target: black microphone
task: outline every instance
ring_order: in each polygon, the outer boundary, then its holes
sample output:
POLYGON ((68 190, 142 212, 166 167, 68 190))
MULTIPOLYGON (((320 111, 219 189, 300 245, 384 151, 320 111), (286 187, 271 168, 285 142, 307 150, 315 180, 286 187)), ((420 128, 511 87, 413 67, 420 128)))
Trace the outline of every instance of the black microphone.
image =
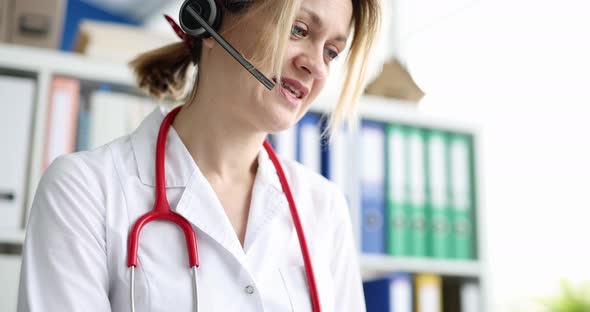
POLYGON ((273 82, 265 76, 243 57, 220 35, 193 9, 193 8, 190 4, 185 8, 205 30, 233 57, 247 70, 269 90, 272 90, 275 86, 273 82))

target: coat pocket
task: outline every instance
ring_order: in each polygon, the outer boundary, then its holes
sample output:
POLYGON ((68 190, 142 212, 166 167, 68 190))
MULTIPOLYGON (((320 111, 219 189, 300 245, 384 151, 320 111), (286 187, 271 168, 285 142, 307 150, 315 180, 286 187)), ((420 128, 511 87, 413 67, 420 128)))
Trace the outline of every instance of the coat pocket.
POLYGON ((305 270, 303 266, 288 266, 280 268, 281 276, 290 301, 292 309, 292 311, 299 312, 303 312, 312 311, 311 301, 309 287, 305 273, 305 270))

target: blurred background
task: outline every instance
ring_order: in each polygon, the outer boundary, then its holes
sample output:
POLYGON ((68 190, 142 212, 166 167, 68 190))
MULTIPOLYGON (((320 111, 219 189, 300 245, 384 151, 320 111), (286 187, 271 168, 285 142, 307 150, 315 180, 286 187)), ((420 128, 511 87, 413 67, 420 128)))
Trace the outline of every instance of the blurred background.
MULTIPOLYGON (((359 108, 360 134, 347 133, 337 149, 306 148, 299 142, 319 140, 305 136, 306 124, 320 130, 322 125, 314 116, 329 110, 339 89, 337 77, 329 84, 303 122, 290 131, 269 138, 285 157, 293 156, 340 184, 348 195, 359 248, 369 311, 590 311, 590 197, 588 192, 590 173, 590 143, 585 138, 590 131, 590 18, 590 2, 578 0, 547 1, 519 0, 384 0, 384 27, 371 62, 366 94, 359 108), (397 234, 388 227, 399 198, 384 188, 401 182, 405 213, 422 213, 427 226, 423 242, 416 241, 417 230, 410 227, 397 234), (366 187, 380 189, 381 215, 369 215, 366 187), (395 167, 397 139, 406 150, 399 180, 385 171, 395 167), (450 230, 438 238, 434 223, 440 202, 450 230), (453 227, 464 216, 471 230, 463 242, 453 227), (325 162, 352 164, 352 180, 338 169, 328 170, 325 162), (376 148, 382 151, 381 166, 365 164, 376 148), (404 235, 408 236, 402 251, 392 242, 404 235), (343 158, 358 143, 363 147, 351 159, 343 158), (389 306, 389 296, 404 304, 389 306), (381 224, 377 234, 370 225, 381 224), (457 250, 466 243, 463 255, 457 250)), ((143 117, 161 102, 147 99, 134 85, 125 63, 139 53, 179 40, 161 15, 166 12, 176 20, 181 1, 141 0, 0 0, 0 136, 4 161, 0 168, 0 311, 15 311, 20 256, 28 208, 43 169, 59 154, 94 148, 134 129, 143 117)), ((341 60, 331 75, 339 77, 341 60)))

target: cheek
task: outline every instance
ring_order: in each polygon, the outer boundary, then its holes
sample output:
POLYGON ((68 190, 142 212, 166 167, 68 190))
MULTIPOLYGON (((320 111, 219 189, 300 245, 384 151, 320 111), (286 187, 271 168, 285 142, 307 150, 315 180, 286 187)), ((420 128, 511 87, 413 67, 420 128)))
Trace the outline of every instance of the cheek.
POLYGON ((312 102, 313 102, 318 95, 323 89, 325 85, 326 81, 325 79, 320 79, 322 80, 315 80, 312 88, 310 91, 309 97, 309 101, 312 102))

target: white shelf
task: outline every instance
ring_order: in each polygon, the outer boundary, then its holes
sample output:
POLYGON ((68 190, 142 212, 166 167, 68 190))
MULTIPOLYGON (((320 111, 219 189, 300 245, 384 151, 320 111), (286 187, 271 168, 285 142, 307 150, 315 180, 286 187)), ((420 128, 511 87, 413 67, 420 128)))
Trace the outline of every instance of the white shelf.
POLYGON ((476 260, 434 259, 426 258, 394 257, 383 255, 365 255, 360 256, 361 269, 363 273, 363 279, 369 279, 385 275, 394 272, 421 273, 429 273, 441 275, 468 278, 480 278, 482 273, 480 262, 476 260))
POLYGON ((0 230, 0 244, 9 244, 22 245, 24 241, 25 235, 25 231, 23 230, 16 230, 12 231, 4 230, 0 230))
POLYGON ((473 133, 478 131, 479 127, 469 123, 464 120, 454 119, 428 112, 421 111, 416 104, 397 99, 368 95, 362 95, 358 108, 359 118, 363 119, 365 118, 378 121, 403 123, 419 127, 444 129, 449 131, 473 133))
POLYGON ((113 83, 127 85, 133 85, 134 78, 130 69, 123 63, 91 58, 79 54, 63 52, 47 49, 29 47, 0 43, 0 68, 5 69, 10 69, 38 74, 45 73, 75 77, 79 79, 113 83))

